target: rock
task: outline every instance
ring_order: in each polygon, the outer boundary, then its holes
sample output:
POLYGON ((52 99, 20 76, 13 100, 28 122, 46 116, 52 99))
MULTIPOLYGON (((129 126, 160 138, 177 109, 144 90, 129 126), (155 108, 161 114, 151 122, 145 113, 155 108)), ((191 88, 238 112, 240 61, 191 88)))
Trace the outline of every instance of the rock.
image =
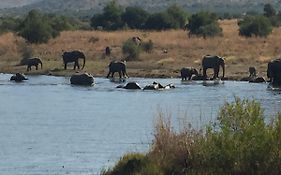
POLYGON ((94 83, 94 78, 91 74, 85 73, 81 74, 76 74, 71 76, 70 80, 71 84, 78 85, 93 85, 94 83))

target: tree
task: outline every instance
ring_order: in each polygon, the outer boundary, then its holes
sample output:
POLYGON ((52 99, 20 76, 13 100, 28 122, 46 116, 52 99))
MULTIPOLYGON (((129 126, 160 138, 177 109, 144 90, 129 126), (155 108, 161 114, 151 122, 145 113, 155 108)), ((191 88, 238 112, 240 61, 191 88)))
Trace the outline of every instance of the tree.
POLYGON ((220 28, 218 23, 216 14, 208 12, 200 12, 196 14, 194 14, 189 18, 189 22, 186 26, 186 27, 189 31, 189 35, 192 35, 203 36, 204 38, 208 36, 217 36, 222 35, 222 29, 220 28))
POLYGON ((167 14, 169 13, 165 13, 163 12, 161 13, 156 13, 149 16, 146 23, 146 29, 150 29, 159 30, 169 29, 173 28, 173 19, 167 14))
POLYGON ((272 16, 276 15, 276 11, 275 10, 271 5, 271 4, 268 3, 264 5, 264 16, 268 17, 272 17, 272 16))
POLYGON ((103 12, 102 14, 98 14, 93 16, 91 20, 91 26, 95 28, 97 28, 100 26, 101 26, 106 30, 116 30, 121 28, 124 26, 124 22, 122 20, 121 16, 123 12, 123 9, 118 5, 117 5, 115 1, 111 1, 104 7, 103 12))
POLYGON ((42 14, 35 10, 31 10, 28 14, 27 16, 20 25, 19 28, 19 33, 17 33, 31 43, 46 43, 50 38, 54 37, 54 32, 48 20, 45 20, 44 16, 42 14))
POLYGON ((183 9, 176 5, 173 5, 169 7, 166 11, 171 18, 172 18, 173 28, 184 28, 185 24, 186 24, 188 15, 183 9))
POLYGON ((135 29, 143 29, 145 27, 145 23, 147 20, 149 15, 146 11, 141 8, 137 7, 127 7, 125 11, 122 15, 122 19, 130 28, 135 29))
POLYGON ((264 16, 248 16, 238 22, 239 28, 239 34, 243 36, 249 37, 256 36, 265 37, 269 35, 272 31, 272 26, 269 19, 264 16))

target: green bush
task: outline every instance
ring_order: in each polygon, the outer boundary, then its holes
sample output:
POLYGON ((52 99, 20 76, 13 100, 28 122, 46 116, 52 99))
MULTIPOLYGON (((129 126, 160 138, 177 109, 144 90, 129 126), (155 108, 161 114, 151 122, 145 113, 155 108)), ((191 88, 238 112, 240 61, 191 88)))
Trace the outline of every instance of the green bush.
POLYGON ((141 155, 129 156, 120 160, 110 173, 105 175, 114 175, 114 172, 119 172, 119 174, 145 175, 149 172, 156 172, 167 175, 175 174, 177 175, 200 174, 266 174, 277 175, 281 174, 281 113, 271 122, 266 123, 264 117, 263 111, 259 103, 254 100, 242 100, 236 97, 234 102, 225 104, 220 110, 217 121, 215 123, 207 125, 206 130, 202 131, 193 130, 188 124, 182 127, 183 129, 177 132, 173 128, 169 119, 165 119, 161 113, 158 122, 155 127, 154 138, 149 152, 145 155, 141 155), (148 172, 148 169, 143 167, 150 167, 148 172), (147 171, 141 171, 146 169, 147 171))
POLYGON ((222 29, 220 28, 218 23, 216 14, 207 12, 200 12, 196 14, 194 14, 189 18, 189 22, 186 26, 186 27, 189 31, 189 35, 192 35, 203 36, 204 38, 208 36, 221 36, 222 34, 222 29))
POLYGON ((161 13, 155 13, 149 16, 147 20, 145 25, 146 27, 146 29, 155 30, 159 30, 172 29, 174 24, 173 23, 173 19, 168 13, 164 12, 159 12, 161 13))
POLYGON ((188 18, 188 14, 180 7, 176 5, 171 5, 173 6, 168 7, 166 11, 167 14, 171 17, 172 21, 172 28, 176 29, 183 28, 184 28, 184 27, 187 22, 188 18))
POLYGON ((267 17, 261 16, 248 16, 243 19, 239 21, 238 20, 239 30, 239 34, 243 36, 250 37, 254 36, 267 37, 272 31, 272 26, 270 21, 267 17))
POLYGON ((125 11, 122 15, 122 20, 127 24, 129 28, 134 29, 143 29, 145 27, 145 23, 149 15, 146 11, 141 8, 137 7, 127 7, 125 11))
POLYGON ((125 42, 124 43, 122 47, 122 51, 125 56, 126 54, 126 60, 128 61, 137 60, 139 57, 141 50, 140 46, 136 44, 131 40, 133 39, 129 39, 125 42))

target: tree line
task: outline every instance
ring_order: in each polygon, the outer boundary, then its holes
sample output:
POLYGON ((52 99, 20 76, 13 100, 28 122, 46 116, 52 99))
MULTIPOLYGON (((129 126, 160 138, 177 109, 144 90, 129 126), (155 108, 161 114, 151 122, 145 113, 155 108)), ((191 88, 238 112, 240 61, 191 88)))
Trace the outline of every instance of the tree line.
MULTIPOLYGON (((162 12, 150 13, 139 7, 128 7, 124 9, 114 1, 110 1, 103 9, 103 12, 92 16, 90 20, 84 21, 70 17, 52 14, 44 14, 36 10, 31 10, 25 17, 21 18, 4 17, 0 18, 0 33, 11 31, 16 33, 24 38, 31 43, 46 43, 51 38, 58 37, 61 31, 82 29, 91 30, 93 29, 111 31, 129 29, 152 30, 185 29, 190 37, 193 35, 206 38, 207 37, 222 36, 222 30, 219 25, 218 20, 222 18, 215 13, 205 11, 192 14, 191 15, 185 11, 180 7, 176 5, 171 6, 162 12)), ((267 37, 272 31, 273 27, 279 27, 281 24, 281 12, 277 12, 270 4, 264 4, 264 14, 245 14, 240 17, 238 21, 239 29, 239 35, 247 37, 257 36, 260 37, 267 37)))

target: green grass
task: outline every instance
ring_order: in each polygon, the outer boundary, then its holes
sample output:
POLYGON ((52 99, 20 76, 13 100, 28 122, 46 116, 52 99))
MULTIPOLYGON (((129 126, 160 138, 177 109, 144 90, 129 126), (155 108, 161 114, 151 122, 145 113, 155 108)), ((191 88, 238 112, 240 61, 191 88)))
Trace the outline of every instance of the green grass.
POLYGON ((272 122, 265 123, 263 110, 258 102, 254 100, 242 100, 236 97, 234 102, 225 104, 220 110, 217 122, 207 125, 203 131, 194 130, 190 126, 182 127, 185 128, 177 132, 174 130, 169 119, 165 119, 161 113, 155 128, 154 139, 149 152, 145 154, 137 154, 137 153, 125 155, 112 169, 103 171, 102 175, 143 175, 158 174, 169 175, 210 174, 236 174, 240 175, 247 174, 267 174, 276 175, 281 174, 281 114, 278 114, 272 122))

